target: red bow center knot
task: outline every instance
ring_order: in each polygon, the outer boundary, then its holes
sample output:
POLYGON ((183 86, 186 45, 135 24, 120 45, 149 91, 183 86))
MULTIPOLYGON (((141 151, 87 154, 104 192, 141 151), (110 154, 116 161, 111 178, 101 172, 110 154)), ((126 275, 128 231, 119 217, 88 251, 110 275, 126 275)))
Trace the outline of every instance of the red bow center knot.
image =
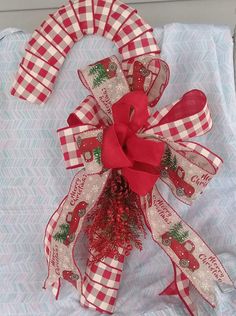
POLYGON ((165 144, 163 142, 152 140, 142 137, 142 129, 147 126, 147 121, 149 117, 148 106, 148 99, 144 92, 140 91, 135 91, 127 94, 112 106, 113 119, 114 124, 105 129, 104 133, 102 149, 102 161, 105 168, 112 169, 121 169, 121 173, 126 179, 133 191, 141 196, 145 195, 152 189, 160 175, 160 168, 159 168, 164 151, 165 144))

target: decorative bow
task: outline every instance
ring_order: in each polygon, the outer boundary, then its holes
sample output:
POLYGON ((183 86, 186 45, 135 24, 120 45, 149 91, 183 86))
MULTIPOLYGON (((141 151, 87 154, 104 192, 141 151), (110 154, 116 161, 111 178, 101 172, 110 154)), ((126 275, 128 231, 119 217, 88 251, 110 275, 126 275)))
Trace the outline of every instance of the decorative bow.
POLYGON ((140 91, 131 92, 116 57, 111 57, 104 68, 104 60, 92 65, 79 73, 82 81, 94 94, 86 98, 82 103, 67 119, 70 126, 58 131, 67 168, 85 166, 83 170, 77 173, 73 180, 68 194, 50 220, 46 232, 49 273, 45 286, 52 285, 57 297, 61 278, 65 279, 78 289, 81 295, 81 305, 107 313, 113 312, 122 272, 124 257, 129 254, 133 245, 141 250, 140 236, 139 231, 144 232, 142 224, 142 213, 155 242, 165 251, 172 261, 174 269, 174 281, 160 294, 178 294, 191 315, 196 315, 195 307, 189 296, 189 283, 193 285, 207 302, 215 306, 214 281, 223 282, 231 285, 232 283, 221 263, 195 231, 183 221, 175 211, 164 199, 154 184, 158 178, 167 184, 175 196, 189 205, 200 194, 215 174, 221 163, 221 159, 207 149, 196 143, 186 141, 186 139, 206 133, 212 127, 212 123, 205 94, 197 89, 187 93, 178 101, 150 115, 148 109, 148 100, 140 85, 136 85, 140 91), (74 248, 82 228, 86 224, 89 243, 89 256, 88 263, 84 277, 74 259, 74 248))
POLYGON ((148 109, 148 99, 144 92, 140 91, 135 91, 127 94, 111 107, 112 109, 114 124, 105 129, 102 147, 102 162, 105 168, 112 169, 121 169, 122 174, 128 182, 132 190, 141 196, 146 195, 153 187, 160 175, 159 167, 164 151, 164 142, 156 142, 146 138, 139 137, 137 134, 147 124, 147 120, 149 116, 148 109))

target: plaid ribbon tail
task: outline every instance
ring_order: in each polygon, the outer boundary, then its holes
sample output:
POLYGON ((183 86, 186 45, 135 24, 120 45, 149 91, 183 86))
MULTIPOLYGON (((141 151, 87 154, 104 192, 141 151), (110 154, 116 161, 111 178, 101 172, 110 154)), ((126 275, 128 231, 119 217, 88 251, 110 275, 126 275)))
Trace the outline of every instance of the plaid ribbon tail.
POLYGON ((197 316, 198 314, 195 306, 190 296, 190 293, 189 288, 190 282, 186 275, 178 268, 174 262, 172 262, 174 271, 174 280, 158 295, 178 295, 181 300, 184 304, 186 308, 191 316, 197 316))
POLYGON ((92 253, 90 253, 82 287, 82 292, 80 302, 82 306, 90 308, 98 311, 104 313, 112 314, 114 312, 115 304, 120 284, 124 261, 124 256, 125 255, 121 254, 118 260, 111 257, 107 257, 100 261, 95 263, 91 263, 93 257, 92 253))

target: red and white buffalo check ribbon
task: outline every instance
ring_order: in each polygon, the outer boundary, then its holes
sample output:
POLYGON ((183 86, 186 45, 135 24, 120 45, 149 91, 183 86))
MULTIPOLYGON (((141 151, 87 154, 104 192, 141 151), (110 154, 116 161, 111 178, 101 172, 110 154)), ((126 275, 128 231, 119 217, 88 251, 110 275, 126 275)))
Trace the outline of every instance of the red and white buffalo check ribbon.
POLYGON ((58 9, 54 14, 50 14, 48 17, 34 33, 26 48, 26 54, 22 61, 10 94, 33 103, 42 103, 46 102, 52 92, 59 71, 63 64, 68 53, 75 43, 82 39, 85 35, 97 34, 101 35, 113 41, 118 48, 122 59, 124 69, 129 70, 128 64, 131 59, 146 56, 148 61, 148 55, 152 54, 155 56, 161 52, 152 33, 152 29, 137 13, 134 9, 118 0, 114 1, 106 0, 78 0, 72 1, 58 9))

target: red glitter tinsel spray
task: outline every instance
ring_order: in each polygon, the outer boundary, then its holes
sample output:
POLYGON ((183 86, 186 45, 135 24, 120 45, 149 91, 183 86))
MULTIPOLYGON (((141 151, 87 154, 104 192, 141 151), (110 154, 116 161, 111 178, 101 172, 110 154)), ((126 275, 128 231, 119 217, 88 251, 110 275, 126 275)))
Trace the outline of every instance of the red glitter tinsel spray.
POLYGON ((134 247, 142 251, 141 235, 146 236, 146 234, 143 223, 143 215, 141 209, 139 196, 130 189, 128 184, 122 175, 120 175, 117 171, 113 171, 111 176, 108 180, 106 186, 95 207, 88 215, 88 224, 85 231, 88 237, 89 247, 93 255, 93 260, 90 264, 97 262, 108 256, 112 256, 118 259, 122 252, 127 256, 128 256, 133 248, 134 247))

